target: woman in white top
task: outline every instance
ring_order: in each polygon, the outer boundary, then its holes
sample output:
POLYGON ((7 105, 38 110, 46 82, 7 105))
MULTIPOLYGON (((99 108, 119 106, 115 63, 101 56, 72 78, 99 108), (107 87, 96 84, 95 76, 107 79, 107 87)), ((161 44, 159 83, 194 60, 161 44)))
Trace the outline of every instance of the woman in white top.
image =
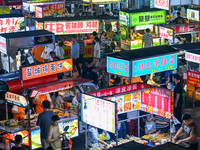
POLYGON ((94 51, 94 58, 95 58, 99 59, 100 57, 100 47, 99 38, 97 37, 95 37, 94 42, 95 42, 94 51))

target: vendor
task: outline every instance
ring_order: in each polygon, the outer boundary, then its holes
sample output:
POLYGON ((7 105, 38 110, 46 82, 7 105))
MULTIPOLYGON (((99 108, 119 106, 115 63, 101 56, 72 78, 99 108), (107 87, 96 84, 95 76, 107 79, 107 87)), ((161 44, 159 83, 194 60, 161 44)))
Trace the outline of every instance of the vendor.
POLYGON ((184 18, 182 17, 181 16, 180 12, 177 12, 177 18, 172 21, 172 23, 181 24, 185 23, 184 22, 184 18))
POLYGON ((147 115, 147 120, 145 126, 145 134, 151 134, 155 132, 156 132, 156 125, 152 115, 148 116, 147 115))
POLYGON ((183 114, 182 117, 183 122, 181 127, 177 132, 173 139, 174 141, 178 139, 179 138, 181 139, 176 142, 178 144, 180 144, 184 142, 189 144, 189 149, 194 150, 198 150, 198 127, 197 125, 193 120, 189 114, 183 114), (183 132, 183 138, 179 137, 183 132))
POLYGON ((21 119, 24 115, 25 117, 25 108, 15 105, 12 107, 11 113, 12 112, 14 120, 15 119, 19 119, 20 118, 21 119))
POLYGON ((60 91, 59 93, 58 91, 58 97, 57 95, 56 100, 53 100, 53 105, 55 109, 57 109, 61 107, 61 104, 65 103, 64 102, 64 96, 65 92, 60 91))
POLYGON ((116 36, 115 32, 112 31, 112 27, 109 27, 109 29, 107 33, 107 38, 112 40, 113 39, 114 39, 115 34, 116 36))
POLYGON ((42 113, 44 111, 42 107, 42 102, 46 100, 48 100, 51 104, 51 108, 53 108, 52 102, 51 98, 49 94, 45 94, 43 95, 38 95, 40 96, 37 95, 33 101, 33 104, 37 105, 36 106, 36 113, 39 114, 37 113, 42 113))
POLYGON ((131 31, 130 34, 131 32, 130 37, 133 41, 134 40, 138 37, 142 35, 136 31, 135 28, 136 27, 132 27, 131 31))

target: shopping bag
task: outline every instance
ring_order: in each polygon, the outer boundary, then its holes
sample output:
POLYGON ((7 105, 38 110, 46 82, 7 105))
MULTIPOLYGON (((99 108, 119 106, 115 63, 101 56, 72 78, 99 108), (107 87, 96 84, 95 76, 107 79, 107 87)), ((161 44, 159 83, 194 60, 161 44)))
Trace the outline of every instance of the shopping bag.
POLYGON ((176 129, 174 123, 173 123, 171 128, 170 131, 172 134, 176 132, 176 129))
POLYGON ((173 115, 173 119, 174 125, 176 125, 181 124, 179 120, 174 116, 173 115))

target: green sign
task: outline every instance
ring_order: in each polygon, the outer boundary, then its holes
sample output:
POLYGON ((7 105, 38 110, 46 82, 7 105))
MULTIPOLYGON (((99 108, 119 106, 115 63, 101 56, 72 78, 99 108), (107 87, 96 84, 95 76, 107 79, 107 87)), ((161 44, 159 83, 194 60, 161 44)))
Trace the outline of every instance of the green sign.
POLYGON ((119 14, 119 23, 126 26, 130 26, 129 25, 130 17, 129 19, 130 14, 125 12, 120 11, 119 14))
POLYGON ((121 36, 123 40, 129 39, 128 38, 128 30, 126 26, 121 26, 120 32, 121 30, 121 36))
POLYGON ((136 13, 132 13, 131 15, 130 24, 132 26, 137 26, 149 24, 161 24, 165 23, 166 16, 165 15, 165 10, 161 10, 157 11, 143 12, 136 13))

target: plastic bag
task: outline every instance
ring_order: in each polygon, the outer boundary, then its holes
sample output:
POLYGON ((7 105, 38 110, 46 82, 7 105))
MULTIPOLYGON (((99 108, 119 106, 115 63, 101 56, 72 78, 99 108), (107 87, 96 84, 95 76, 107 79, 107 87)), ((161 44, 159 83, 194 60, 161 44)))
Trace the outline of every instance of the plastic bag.
POLYGON ((170 131, 172 134, 176 132, 176 129, 174 123, 173 123, 171 128, 170 131))

